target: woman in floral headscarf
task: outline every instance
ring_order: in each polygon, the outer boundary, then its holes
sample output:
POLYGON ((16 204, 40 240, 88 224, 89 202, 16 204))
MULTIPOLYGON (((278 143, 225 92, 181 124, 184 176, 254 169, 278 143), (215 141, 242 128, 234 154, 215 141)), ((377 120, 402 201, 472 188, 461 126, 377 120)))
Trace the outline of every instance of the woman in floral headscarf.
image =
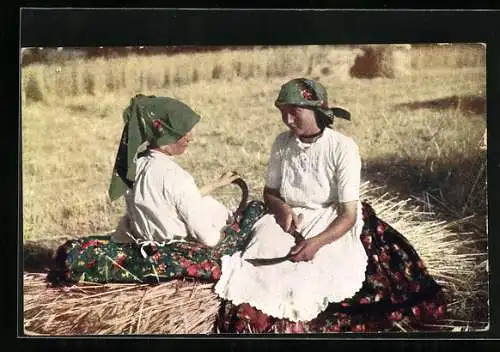
POLYGON ((174 161, 174 156, 183 154, 193 137, 193 128, 200 119, 199 115, 182 102, 168 97, 136 95, 124 113, 125 124, 117 156, 109 190, 110 199, 114 200, 125 194, 127 210, 112 238, 116 242, 135 242, 142 245, 188 240, 197 241, 209 246, 214 246, 220 241, 223 227, 230 221, 231 215, 228 209, 211 197, 202 196, 191 175, 174 161))
POLYGON ((275 104, 281 113, 282 121, 290 129, 278 135, 272 146, 263 198, 269 212, 254 225, 254 236, 244 251, 222 257, 222 275, 214 290, 222 298, 230 302, 220 324, 221 331, 240 332, 308 332, 377 330, 395 320, 410 316, 416 318, 441 314, 444 308, 437 301, 427 302, 440 288, 427 273, 423 263, 405 238, 377 217, 369 205, 361 203, 359 195, 361 163, 357 145, 353 139, 331 128, 335 116, 350 120, 350 112, 338 107, 329 108, 325 88, 316 81, 300 78, 291 80, 282 86, 275 104))

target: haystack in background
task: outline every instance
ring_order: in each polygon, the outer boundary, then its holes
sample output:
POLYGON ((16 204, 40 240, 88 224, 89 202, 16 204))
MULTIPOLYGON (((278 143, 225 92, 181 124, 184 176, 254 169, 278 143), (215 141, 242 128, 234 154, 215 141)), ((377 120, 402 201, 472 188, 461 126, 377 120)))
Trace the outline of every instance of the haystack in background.
MULTIPOLYGON (((62 288, 48 287, 45 281, 45 274, 24 274, 24 326, 26 334, 60 335, 147 334, 205 334, 214 333, 215 318, 220 306, 220 300, 213 291, 213 283, 203 283, 187 280, 176 280, 153 286, 137 284, 89 284, 81 283, 75 286, 62 288)), ((477 321, 476 312, 480 304, 487 304, 487 281, 487 254, 467 247, 474 244, 468 233, 458 233, 453 230, 456 224, 437 220, 433 213, 421 211, 421 207, 411 205, 410 200, 399 200, 396 196, 385 193, 383 188, 372 186, 367 182, 362 185, 362 199, 370 202, 379 216, 405 235, 414 246, 426 264, 429 271, 443 287, 449 301, 447 320, 438 321, 437 328, 446 331, 458 331, 486 328, 487 321, 477 321)))
MULTIPOLYGON (((350 68, 357 56, 361 55, 363 52, 360 48, 354 47, 346 46, 344 47, 335 47, 335 50, 327 50, 319 51, 319 49, 315 55, 310 55, 307 68, 301 75, 312 78, 318 81, 334 78, 337 81, 345 82, 351 79, 349 72, 350 68)), ((309 50, 313 52, 314 47, 309 50)))
POLYGON ((388 78, 393 78, 408 74, 411 68, 411 58, 410 53, 411 47, 408 43, 407 45, 370 45, 361 47, 362 53, 356 56, 353 66, 350 68, 349 73, 351 77, 358 78, 375 78, 379 77, 388 78))

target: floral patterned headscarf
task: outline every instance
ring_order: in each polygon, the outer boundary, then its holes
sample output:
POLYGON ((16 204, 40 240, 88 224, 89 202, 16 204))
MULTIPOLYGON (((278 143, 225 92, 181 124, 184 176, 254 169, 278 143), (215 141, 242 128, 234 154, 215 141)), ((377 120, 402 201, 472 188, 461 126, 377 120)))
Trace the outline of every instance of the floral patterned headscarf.
POLYGON ((348 111, 340 107, 328 107, 328 98, 326 90, 319 82, 304 78, 295 78, 282 85, 277 100, 274 102, 276 107, 287 104, 297 105, 303 107, 308 107, 322 114, 326 119, 328 125, 332 125, 334 117, 339 117, 350 121, 351 116, 348 111))
POLYGON ((131 188, 135 179, 136 161, 140 153, 145 152, 148 146, 162 146, 167 144, 174 143, 190 131, 200 120, 200 116, 185 104, 175 99, 166 97, 147 96, 140 94, 132 98, 129 106, 123 111, 124 126, 120 143, 118 150, 108 193, 112 201, 123 195, 127 188, 131 188))

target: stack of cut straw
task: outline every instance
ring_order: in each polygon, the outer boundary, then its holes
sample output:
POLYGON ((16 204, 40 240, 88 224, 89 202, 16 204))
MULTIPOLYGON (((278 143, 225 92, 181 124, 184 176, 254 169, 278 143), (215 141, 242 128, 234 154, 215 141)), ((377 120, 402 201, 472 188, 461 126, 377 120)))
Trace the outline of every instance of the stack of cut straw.
POLYGON ((24 274, 24 326, 26 334, 70 335, 173 334, 207 334, 213 330, 214 320, 219 308, 219 301, 212 289, 213 284, 191 282, 178 280, 153 286, 145 284, 80 284, 63 288, 51 288, 44 282, 45 274, 24 274))

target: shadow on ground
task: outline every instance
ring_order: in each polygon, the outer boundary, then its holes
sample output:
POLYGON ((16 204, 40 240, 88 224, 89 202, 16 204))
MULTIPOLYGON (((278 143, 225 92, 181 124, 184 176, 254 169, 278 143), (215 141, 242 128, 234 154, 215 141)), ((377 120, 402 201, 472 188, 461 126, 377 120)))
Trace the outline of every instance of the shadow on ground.
POLYGON ((461 225, 460 231, 471 230, 486 238, 487 195, 486 178, 486 157, 467 158, 469 159, 452 158, 461 161, 457 163, 446 161, 430 163, 423 160, 413 159, 394 158, 367 160, 363 167, 362 174, 363 178, 376 185, 382 185, 387 192, 399 194, 403 199, 412 198, 417 203, 423 206, 425 210, 435 212, 438 217, 450 221, 462 219, 468 216, 475 215, 471 221, 461 225))
POLYGON ((26 272, 47 272, 54 267, 54 263, 53 258, 58 247, 64 244, 71 237, 57 238, 52 238, 48 237, 40 240, 23 240, 23 270, 26 272))
POLYGON ((27 241, 23 243, 23 261, 24 266, 23 271, 28 272, 46 272, 53 267, 53 256, 56 248, 50 248, 44 244, 34 241, 27 241))
POLYGON ((459 110, 465 113, 474 114, 484 114, 486 106, 486 101, 484 97, 475 95, 464 95, 460 96, 454 95, 452 96, 429 100, 409 102, 395 105, 396 108, 406 108, 411 110, 424 109, 440 110, 449 109, 454 109, 459 110))

